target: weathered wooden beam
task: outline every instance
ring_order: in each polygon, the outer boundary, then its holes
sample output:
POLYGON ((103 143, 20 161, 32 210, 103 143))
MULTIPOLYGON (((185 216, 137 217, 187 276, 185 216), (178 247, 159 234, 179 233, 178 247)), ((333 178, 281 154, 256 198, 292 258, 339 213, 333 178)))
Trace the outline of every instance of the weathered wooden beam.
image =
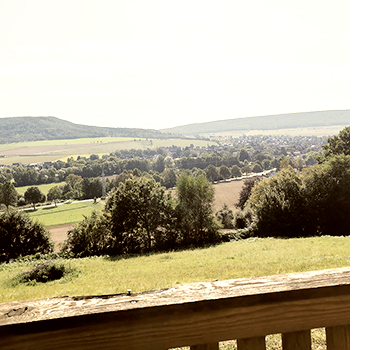
POLYGON ((132 293, 131 296, 123 295, 55 298, 0 304, 0 349, 7 349, 97 349, 158 349, 214 343, 225 340, 259 337, 269 334, 295 332, 314 328, 339 326, 349 324, 350 316, 349 301, 350 275, 349 268, 337 269, 254 278, 195 283, 147 293, 132 293))

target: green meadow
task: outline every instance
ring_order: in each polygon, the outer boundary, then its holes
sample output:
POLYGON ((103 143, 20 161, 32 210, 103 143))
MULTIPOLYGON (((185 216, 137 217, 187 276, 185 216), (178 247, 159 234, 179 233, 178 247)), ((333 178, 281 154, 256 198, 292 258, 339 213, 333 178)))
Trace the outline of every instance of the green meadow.
MULTIPOLYGON (((60 182, 56 183, 50 183, 48 184, 34 185, 40 189, 40 191, 46 195, 52 187, 57 186, 61 186, 67 184, 64 182, 60 182)), ((22 186, 20 187, 16 187, 16 190, 19 194, 24 195, 24 194, 29 187, 35 187, 33 186, 22 186)))
POLYGON ((73 296, 124 293, 130 288, 134 293, 139 292, 165 288, 179 284, 194 282, 252 277, 350 266, 350 237, 331 237, 325 236, 306 238, 292 239, 252 238, 245 240, 220 244, 206 248, 153 254, 141 256, 97 257, 64 260, 60 258, 55 259, 76 271, 59 280, 45 283, 35 283, 31 285, 14 284, 13 280, 18 274, 31 268, 42 261, 26 259, 0 265, 0 302, 17 301, 66 295, 73 296))
POLYGON ((90 216, 93 210, 100 211, 103 207, 103 203, 99 202, 95 203, 92 199, 91 201, 73 202, 73 201, 62 205, 54 206, 54 205, 42 208, 39 208, 35 211, 32 209, 27 210, 27 214, 35 221, 41 222, 44 226, 53 226, 72 223, 76 223, 81 221, 84 216, 90 216))

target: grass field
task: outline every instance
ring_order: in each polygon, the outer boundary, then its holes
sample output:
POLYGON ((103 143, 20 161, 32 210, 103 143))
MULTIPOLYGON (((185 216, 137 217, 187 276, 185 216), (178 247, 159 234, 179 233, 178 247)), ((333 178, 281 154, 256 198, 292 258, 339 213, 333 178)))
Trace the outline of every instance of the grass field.
POLYGON ((119 257, 114 258, 98 257, 66 260, 64 264, 78 270, 77 274, 63 278, 57 281, 32 285, 12 285, 11 280, 22 271, 28 270, 38 262, 32 261, 14 262, 0 265, 0 302, 6 302, 51 297, 61 295, 92 295, 116 293, 124 293, 129 287, 134 292, 145 291, 169 287, 174 285, 192 282, 228 279, 259 276, 349 266, 350 262, 350 237, 316 237, 312 238, 290 239, 259 239, 253 238, 242 241, 225 243, 207 248, 156 254, 129 258, 119 257))
POLYGON ((55 207, 54 205, 49 207, 42 208, 36 209, 36 212, 32 209, 27 212, 30 217, 34 220, 40 222, 46 226, 53 226, 74 223, 80 222, 84 216, 89 216, 92 212, 94 210, 100 211, 103 206, 102 202, 95 203, 91 199, 91 201, 76 202, 72 202, 55 207))
MULTIPOLYGON (((44 184, 38 185, 34 185, 40 189, 40 191, 46 195, 50 189, 51 188, 55 186, 60 186, 66 184, 65 182, 60 182, 56 183, 44 184)), ((20 186, 22 187, 17 187, 15 188, 17 192, 18 193, 24 195, 24 194, 29 187, 34 187, 32 186, 20 186)))
POLYGON ((13 163, 20 162, 27 164, 48 161, 65 160, 70 157, 84 156, 88 156, 92 154, 108 154, 117 150, 126 149, 144 149, 169 146, 173 145, 185 147, 191 144, 201 147, 214 144, 214 142, 191 139, 147 139, 120 137, 107 137, 103 138, 83 138, 77 139, 55 140, 16 143, 8 144, 0 144, 0 164, 8 165, 13 163))

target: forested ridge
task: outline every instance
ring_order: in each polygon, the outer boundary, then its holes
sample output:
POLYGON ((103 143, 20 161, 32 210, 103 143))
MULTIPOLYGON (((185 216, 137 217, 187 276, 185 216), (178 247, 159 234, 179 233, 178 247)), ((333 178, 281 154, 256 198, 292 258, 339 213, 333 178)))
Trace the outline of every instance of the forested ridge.
POLYGON ((0 143, 7 143, 46 140, 83 138, 96 137, 130 137, 153 138, 165 138, 167 135, 157 130, 151 129, 102 127, 77 124, 54 117, 13 117, 11 118, 0 118, 0 143))
POLYGON ((317 127, 339 125, 350 125, 350 110, 330 110, 328 111, 320 111, 295 113, 239 118, 200 123, 191 124, 165 129, 161 129, 161 131, 187 135, 198 135, 208 133, 213 133, 229 131, 266 130, 273 130, 291 128, 296 128, 317 127))

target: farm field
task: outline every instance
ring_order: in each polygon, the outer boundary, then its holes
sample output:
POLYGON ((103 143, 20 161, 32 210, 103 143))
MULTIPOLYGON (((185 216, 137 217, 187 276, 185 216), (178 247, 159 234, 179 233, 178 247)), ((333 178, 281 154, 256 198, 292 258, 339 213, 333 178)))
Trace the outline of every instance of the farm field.
POLYGON ((7 165, 19 162, 24 164, 28 164, 49 161, 66 160, 70 157, 84 156, 88 156, 92 154, 100 154, 98 155, 108 154, 117 150, 126 149, 143 149, 169 146, 174 145, 184 147, 191 145, 202 147, 213 144, 215 142, 192 139, 146 139, 122 137, 104 137, 100 138, 89 138, 41 141, 4 144, 0 144, 0 164, 7 165))
POLYGON ((213 185, 215 189, 215 193, 214 212, 216 212, 221 209, 225 203, 234 213, 236 210, 235 204, 238 202, 240 192, 242 188, 244 183, 244 179, 239 179, 241 180, 236 180, 221 182, 213 185))
POLYGON ((60 205, 56 207, 54 205, 42 208, 36 209, 36 212, 32 209, 27 211, 27 213, 33 220, 38 221, 47 226, 65 225, 66 224, 76 223, 82 220, 84 215, 89 216, 93 210, 101 211, 103 205, 101 201, 96 203, 92 200, 87 200, 89 201, 71 202, 60 205))
POLYGON ((51 297, 62 295, 76 296, 81 295, 93 295, 125 293, 129 287, 134 293, 170 287, 174 285, 195 282, 250 277, 342 267, 350 265, 350 237, 332 237, 325 236, 295 239, 250 238, 246 240, 226 243, 206 248, 128 257, 97 257, 63 260, 56 260, 78 271, 74 274, 56 281, 29 285, 12 284, 12 279, 18 274, 31 268, 42 260, 12 262, 7 264, 0 264, 0 303, 51 297))
POLYGON ((61 186, 67 184, 64 182, 59 182, 57 183, 53 183, 45 184, 30 186, 25 186, 17 187, 15 188, 17 192, 18 193, 22 195, 24 195, 24 194, 29 187, 34 187, 34 186, 39 188, 41 192, 47 195, 47 194, 50 189, 51 188, 55 186, 61 186))

